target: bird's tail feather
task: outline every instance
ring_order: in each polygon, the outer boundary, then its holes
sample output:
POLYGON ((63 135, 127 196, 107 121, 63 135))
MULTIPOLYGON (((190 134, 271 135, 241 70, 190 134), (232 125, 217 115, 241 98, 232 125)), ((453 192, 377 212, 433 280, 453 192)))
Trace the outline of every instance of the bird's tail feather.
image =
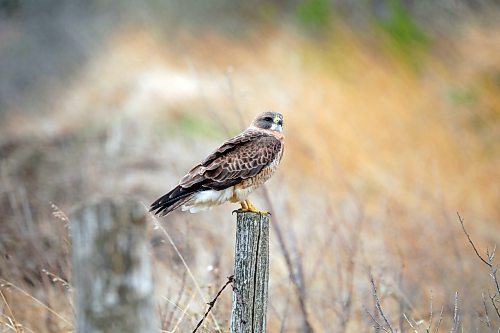
POLYGON ((172 211, 178 208, 191 199, 195 192, 184 189, 178 186, 168 193, 164 195, 151 204, 150 208, 150 212, 155 212, 153 213, 160 216, 164 216, 172 211))
POLYGON ((191 194, 191 195, 185 198, 179 200, 169 206, 165 206, 158 210, 155 214, 156 214, 159 216, 164 216, 176 209, 180 207, 188 201, 190 200, 193 194, 191 194))

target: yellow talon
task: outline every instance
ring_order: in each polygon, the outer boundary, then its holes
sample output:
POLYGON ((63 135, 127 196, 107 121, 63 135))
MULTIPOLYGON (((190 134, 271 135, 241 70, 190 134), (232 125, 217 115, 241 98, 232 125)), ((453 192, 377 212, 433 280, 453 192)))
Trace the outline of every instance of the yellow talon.
POLYGON ((243 202, 240 202, 241 208, 239 209, 233 210, 232 213, 246 212, 250 211, 248 207, 246 202, 245 201, 241 201, 243 202))
POLYGON ((266 211, 262 211, 258 210, 248 199, 246 200, 245 200, 247 207, 247 211, 260 214, 266 214, 270 215, 270 213, 266 211))
POLYGON ((266 214, 271 215, 270 213, 265 211, 261 211, 255 208, 251 202, 247 199, 247 200, 240 202, 241 206, 241 209, 234 210, 233 213, 244 212, 250 212, 260 214, 266 214))

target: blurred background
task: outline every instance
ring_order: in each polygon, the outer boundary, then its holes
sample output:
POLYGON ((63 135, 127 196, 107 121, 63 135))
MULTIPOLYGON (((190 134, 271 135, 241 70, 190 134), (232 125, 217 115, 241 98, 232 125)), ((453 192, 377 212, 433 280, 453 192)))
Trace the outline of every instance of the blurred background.
MULTIPOLYGON (((67 217, 74 207, 96 196, 134 195, 147 205, 176 185, 180 177, 226 139, 243 131, 258 112, 272 110, 285 114, 286 152, 277 175, 251 197, 258 208, 272 211, 271 254, 268 323, 269 332, 376 332, 370 313, 377 319, 370 281, 372 275, 387 317, 399 332, 425 332, 433 312, 432 331, 440 324, 440 331, 496 332, 500 323, 487 293, 496 291, 486 266, 474 255, 455 213, 459 212, 481 255, 500 241, 500 3, 492 0, 286 0, 233 2, 228 0, 187 1, 51 0, 0 0, 0 315, 1 332, 14 331, 12 322, 27 332, 68 332, 73 330, 70 242, 67 217), (460 320, 453 322, 456 303, 460 320)), ((207 307, 165 235, 169 233, 207 299, 211 299, 232 273, 236 207, 228 204, 202 214, 175 213, 159 220, 165 231, 151 228, 151 253, 155 263, 158 304, 164 333, 192 331, 207 307)), ((225 291, 205 323, 202 332, 228 331, 231 292, 225 291)))

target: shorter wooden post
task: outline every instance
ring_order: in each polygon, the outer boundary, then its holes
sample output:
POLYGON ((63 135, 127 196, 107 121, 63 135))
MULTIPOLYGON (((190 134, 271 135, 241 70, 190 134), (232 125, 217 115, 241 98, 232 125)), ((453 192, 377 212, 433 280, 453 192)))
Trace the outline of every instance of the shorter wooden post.
POLYGON ((237 225, 235 251, 234 282, 234 290, 232 300, 232 314, 230 330, 233 333, 262 332, 266 332, 266 319, 268 290, 269 268, 269 226, 270 216, 266 214, 258 214, 246 212, 237 214, 237 225))
POLYGON ((82 207, 71 216, 71 232, 73 247, 73 278, 76 291, 76 331, 81 333, 94 332, 142 332, 146 333, 159 332, 159 323, 153 297, 153 280, 151 263, 146 235, 147 223, 147 212, 139 202, 131 199, 104 199, 82 207))

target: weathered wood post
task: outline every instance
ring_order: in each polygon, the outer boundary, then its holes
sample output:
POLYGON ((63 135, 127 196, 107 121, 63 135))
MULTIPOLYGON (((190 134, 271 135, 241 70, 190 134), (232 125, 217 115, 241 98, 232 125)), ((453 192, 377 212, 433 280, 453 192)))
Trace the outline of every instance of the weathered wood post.
POLYGON ((131 199, 105 199, 81 207, 70 218, 70 224, 73 248, 73 277, 76 294, 75 302, 76 310, 76 331, 80 333, 95 332, 159 332, 159 323, 153 297, 153 280, 151 263, 146 235, 147 223, 147 212, 139 202, 131 199))
POLYGON ((266 320, 268 289, 269 267, 269 226, 270 216, 266 214, 260 214, 245 212, 241 212, 237 214, 237 223, 235 253, 234 280, 234 290, 232 300, 232 313, 230 329, 231 333, 266 332, 266 320))

